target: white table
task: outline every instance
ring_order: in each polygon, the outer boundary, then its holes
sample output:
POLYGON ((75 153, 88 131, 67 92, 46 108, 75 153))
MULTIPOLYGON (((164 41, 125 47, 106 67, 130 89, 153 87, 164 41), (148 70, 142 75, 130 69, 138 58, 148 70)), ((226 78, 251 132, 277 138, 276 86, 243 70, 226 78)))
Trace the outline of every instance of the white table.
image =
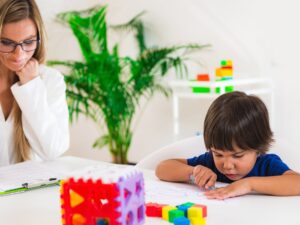
MULTIPOLYGON (((237 198, 236 204, 217 205, 219 204, 207 204, 208 208, 208 212, 207 225, 219 225, 223 224, 234 225, 293 225, 300 225, 300 218, 299 214, 300 208, 300 197, 275 197, 259 195, 249 195, 237 198)), ((0 224, 3 225, 57 225, 61 224, 60 215, 60 196, 58 187, 48 187, 50 188, 41 189, 13 195, 0 197, 0 224)), ((64 157, 48 164, 49 166, 58 168, 65 172, 70 172, 83 167, 102 163, 100 162, 72 157, 64 157)), ((145 225, 171 224, 157 218, 147 218, 145 225)), ((146 183, 147 180, 156 179, 152 171, 143 171, 146 183)), ((181 200, 185 203, 185 198, 181 200)))

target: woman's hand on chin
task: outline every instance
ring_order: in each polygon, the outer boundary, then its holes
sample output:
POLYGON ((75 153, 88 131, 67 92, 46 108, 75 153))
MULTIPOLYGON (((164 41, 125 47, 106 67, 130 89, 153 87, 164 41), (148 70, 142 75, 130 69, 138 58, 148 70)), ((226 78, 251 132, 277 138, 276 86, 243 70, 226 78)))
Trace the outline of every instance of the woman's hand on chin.
POLYGON ((22 85, 30 81, 36 77, 38 76, 38 70, 39 64, 37 60, 33 58, 31 58, 24 66, 23 68, 18 71, 16 71, 17 76, 18 75, 20 82, 22 85))

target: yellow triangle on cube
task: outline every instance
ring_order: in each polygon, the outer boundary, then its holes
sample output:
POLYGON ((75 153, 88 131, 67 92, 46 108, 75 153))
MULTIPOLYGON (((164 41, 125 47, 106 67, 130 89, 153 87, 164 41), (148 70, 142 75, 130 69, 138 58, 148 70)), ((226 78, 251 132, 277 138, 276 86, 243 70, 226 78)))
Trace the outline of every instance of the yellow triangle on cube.
POLYGON ((82 196, 75 192, 71 190, 70 192, 71 206, 72 207, 78 206, 80 204, 84 201, 84 198, 82 196))

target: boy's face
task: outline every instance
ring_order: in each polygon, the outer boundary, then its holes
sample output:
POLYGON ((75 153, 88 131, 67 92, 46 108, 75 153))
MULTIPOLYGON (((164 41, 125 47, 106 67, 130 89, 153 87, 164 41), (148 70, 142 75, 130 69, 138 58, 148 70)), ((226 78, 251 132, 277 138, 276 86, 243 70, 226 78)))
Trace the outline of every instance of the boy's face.
POLYGON ((238 148, 234 148, 234 151, 230 151, 220 150, 213 148, 211 148, 211 149, 213 156, 214 161, 216 166, 219 171, 231 180, 235 181, 240 179, 247 175, 252 169, 253 168, 257 158, 257 151, 253 150, 248 150, 246 151, 238 148))

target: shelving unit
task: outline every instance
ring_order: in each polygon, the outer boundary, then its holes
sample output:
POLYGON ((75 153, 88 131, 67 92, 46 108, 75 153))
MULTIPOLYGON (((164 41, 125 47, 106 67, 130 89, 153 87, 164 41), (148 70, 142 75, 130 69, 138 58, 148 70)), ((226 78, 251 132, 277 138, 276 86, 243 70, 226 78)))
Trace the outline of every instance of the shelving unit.
POLYGON ((243 91, 248 94, 261 95, 265 94, 269 96, 269 111, 271 123, 272 124, 274 117, 274 98, 273 94, 272 81, 266 78, 234 78, 234 79, 226 81, 211 82, 199 81, 175 80, 169 82, 169 84, 173 92, 173 130, 176 139, 179 133, 179 99, 199 99, 200 101, 206 99, 214 99, 221 95, 221 94, 225 93, 225 86, 234 86, 234 90, 243 91), (192 93, 192 87, 209 87, 213 93, 218 86, 220 89, 220 94, 212 93, 192 93))

